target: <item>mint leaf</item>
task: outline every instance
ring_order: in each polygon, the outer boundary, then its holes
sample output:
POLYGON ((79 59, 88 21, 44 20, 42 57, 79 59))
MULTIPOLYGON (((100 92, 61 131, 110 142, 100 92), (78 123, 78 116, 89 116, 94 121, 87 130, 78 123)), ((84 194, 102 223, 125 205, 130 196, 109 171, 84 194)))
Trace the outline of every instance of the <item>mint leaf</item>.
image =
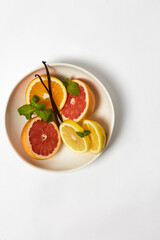
POLYGON ((48 123, 53 121, 53 110, 51 109, 45 109, 41 110, 35 110, 35 113, 43 120, 48 123))
POLYGON ((40 102, 41 103, 38 103, 40 99, 37 95, 34 95, 31 100, 30 105, 33 106, 38 110, 40 110, 45 109, 45 105, 44 104, 40 102))
POLYGON ((45 105, 42 103, 36 103, 33 105, 37 110, 41 110, 45 109, 45 105))
POLYGON ((69 81, 69 77, 68 79, 67 77, 65 81, 62 81, 64 86, 66 87, 66 90, 68 85, 68 84, 70 80, 69 81))
POLYGON ((36 95, 34 95, 31 100, 30 105, 33 106, 38 102, 39 102, 40 98, 36 95))
POLYGON ((18 108, 18 111, 20 115, 24 115, 26 118, 27 119, 31 119, 32 115, 34 112, 43 120, 48 123, 49 122, 53 121, 53 110, 51 109, 45 109, 45 105, 43 103, 37 102, 41 99, 38 96, 34 95, 31 100, 30 104, 23 105, 22 107, 18 108))
POLYGON ((24 115, 26 118, 27 119, 31 119, 31 117, 35 110, 34 110, 33 106, 29 105, 31 104, 28 104, 24 105, 19 108, 18 107, 18 111, 20 115, 24 115))
POLYGON ((80 93, 78 85, 76 82, 70 81, 67 86, 67 89, 68 93, 72 94, 73 95, 79 95, 80 93))
POLYGON ((80 93, 78 85, 76 82, 70 81, 69 77, 68 79, 67 77, 65 81, 60 80, 64 83, 63 84, 66 88, 67 92, 73 95, 79 95, 80 93))
POLYGON ((91 133, 90 130, 84 130, 84 136, 87 136, 91 133))
POLYGON ((63 81, 63 84, 67 90, 67 85, 68 85, 66 81, 63 81))
POLYGON ((65 82, 68 84, 70 81, 70 79, 68 78, 66 78, 65 82))
POLYGON ((84 133, 82 132, 76 132, 78 136, 81 136, 79 137, 84 138, 84 133))
POLYGON ((91 133, 90 130, 84 130, 84 132, 76 132, 78 135, 79 136, 82 138, 84 138, 84 137, 89 135, 91 133))

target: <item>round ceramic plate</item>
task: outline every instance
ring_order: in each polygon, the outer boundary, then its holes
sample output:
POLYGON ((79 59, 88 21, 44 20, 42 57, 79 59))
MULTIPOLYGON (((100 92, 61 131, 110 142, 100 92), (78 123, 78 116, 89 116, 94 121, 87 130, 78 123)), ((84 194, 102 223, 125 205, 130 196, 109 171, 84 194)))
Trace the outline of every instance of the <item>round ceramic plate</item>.
MULTIPOLYGON (((30 158, 25 152, 22 147, 21 142, 21 133, 26 121, 25 117, 18 114, 17 109, 25 103, 25 91, 29 83, 34 77, 37 72, 40 75, 46 75, 45 69, 41 68, 36 70, 28 75, 20 81, 13 91, 10 97, 7 105, 6 114, 6 128, 9 139, 12 145, 18 154, 27 162, 37 167, 57 172, 61 172, 72 171, 78 169, 87 165, 97 159, 101 153, 97 155, 92 154, 88 152, 84 154, 77 154, 71 151, 62 143, 60 148, 58 152, 55 156, 50 159, 46 160, 38 160, 30 158)), ((73 78, 79 79, 85 82, 92 90, 95 96, 96 102, 95 108, 94 112, 90 115, 89 119, 94 120, 101 124, 105 130, 107 135, 107 143, 104 150, 105 150, 108 144, 111 137, 114 125, 114 110, 112 102, 109 94, 106 89, 102 84, 97 78, 87 71, 79 67, 69 64, 58 63, 49 65, 50 75, 58 77, 74 79, 73 78)))

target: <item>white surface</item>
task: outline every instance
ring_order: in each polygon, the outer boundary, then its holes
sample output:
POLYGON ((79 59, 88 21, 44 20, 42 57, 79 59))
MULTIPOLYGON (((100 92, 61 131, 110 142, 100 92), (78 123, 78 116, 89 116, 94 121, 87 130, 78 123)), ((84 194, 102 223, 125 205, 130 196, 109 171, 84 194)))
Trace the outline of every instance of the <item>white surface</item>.
POLYGON ((160 240, 160 149, 159 145, 160 121, 160 72, 159 68, 160 58, 160 0, 134 0, 130 1, 104 0, 54 1, 33 1, 7 0, 1 2, 0 26, 1 34, 0 55, 1 77, 1 111, 0 138, 1 156, 0 179, 0 240, 36 240, 52 239, 61 240, 143 240, 160 240), (107 84, 116 110, 116 124, 114 133, 107 151, 96 161, 87 167, 73 173, 58 175, 37 169, 27 164, 19 158, 12 148, 6 136, 4 121, 5 106, 10 93, 15 85, 23 76, 41 65, 41 59, 50 62, 67 62, 81 66, 90 71, 107 84))

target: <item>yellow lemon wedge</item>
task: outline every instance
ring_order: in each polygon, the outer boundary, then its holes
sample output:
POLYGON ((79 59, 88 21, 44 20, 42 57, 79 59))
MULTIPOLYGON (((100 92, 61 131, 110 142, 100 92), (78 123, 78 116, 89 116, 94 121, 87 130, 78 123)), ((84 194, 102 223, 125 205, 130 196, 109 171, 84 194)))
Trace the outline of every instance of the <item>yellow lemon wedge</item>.
POLYGON ((103 149, 105 145, 106 141, 106 134, 104 129, 103 128, 98 122, 90 120, 84 120, 82 124, 83 129, 85 130, 89 130, 91 133, 90 132, 89 136, 91 140, 91 143, 89 151, 94 154, 96 154, 100 153, 103 149))
POLYGON ((84 132, 84 129, 75 122, 72 120, 65 120, 60 126, 59 131, 60 129, 60 134, 65 145, 71 150, 77 153, 84 153, 88 151, 90 147, 91 142, 89 137, 87 136, 81 137, 76 133, 79 132, 84 132))

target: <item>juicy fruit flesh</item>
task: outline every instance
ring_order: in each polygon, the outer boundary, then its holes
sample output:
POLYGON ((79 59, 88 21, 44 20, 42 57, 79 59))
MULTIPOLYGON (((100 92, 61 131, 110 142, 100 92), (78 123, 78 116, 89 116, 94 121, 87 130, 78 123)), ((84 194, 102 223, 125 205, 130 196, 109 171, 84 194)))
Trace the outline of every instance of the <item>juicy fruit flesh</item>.
POLYGON ((98 146, 99 146, 99 139, 95 129, 91 125, 85 124, 85 130, 90 130, 91 132, 91 134, 89 136, 91 140, 91 144, 90 148, 94 151, 96 151, 98 146))
POLYGON ((75 130, 71 127, 66 125, 66 127, 65 125, 62 129, 63 135, 63 137, 68 145, 71 146, 72 146, 73 149, 77 151, 77 150, 79 151, 83 151, 85 147, 84 140, 80 137, 78 135, 75 130))
POLYGON ((80 94, 78 95, 74 95, 67 93, 67 100, 65 104, 65 105, 61 111, 61 112, 65 118, 68 118, 72 120, 79 118, 79 117, 84 111, 86 107, 86 95, 85 91, 83 87, 77 83, 80 91, 80 94))
POLYGON ((84 123, 83 121, 82 127, 86 130, 90 130, 90 132, 91 132, 89 136, 91 140, 91 146, 89 151, 92 153, 96 154, 100 153, 103 149, 105 145, 106 141, 106 134, 104 129, 103 128, 98 122, 90 120, 84 120, 84 123))
MULTIPOLYGON (((32 90, 29 97, 31 102, 31 100, 34 94, 35 95, 36 95, 40 97, 40 102, 44 103, 46 107, 46 109, 48 109, 52 108, 50 100, 49 95, 44 87, 40 81, 38 81, 32 88, 32 90)), ((55 88, 56 90, 56 97, 54 97, 55 95, 53 94, 53 98, 57 106, 60 106, 62 99, 61 95, 62 96, 63 95, 61 86, 56 82, 52 81, 51 82, 51 86, 53 93, 55 88)), ((44 83, 47 87, 48 89, 48 82, 47 80, 43 80, 44 83)))
POLYGON ((57 131, 53 125, 54 124, 44 122, 43 120, 39 120, 35 121, 29 131, 29 141, 33 152, 38 155, 47 156, 53 152, 57 146, 58 144, 58 135, 57 131))

